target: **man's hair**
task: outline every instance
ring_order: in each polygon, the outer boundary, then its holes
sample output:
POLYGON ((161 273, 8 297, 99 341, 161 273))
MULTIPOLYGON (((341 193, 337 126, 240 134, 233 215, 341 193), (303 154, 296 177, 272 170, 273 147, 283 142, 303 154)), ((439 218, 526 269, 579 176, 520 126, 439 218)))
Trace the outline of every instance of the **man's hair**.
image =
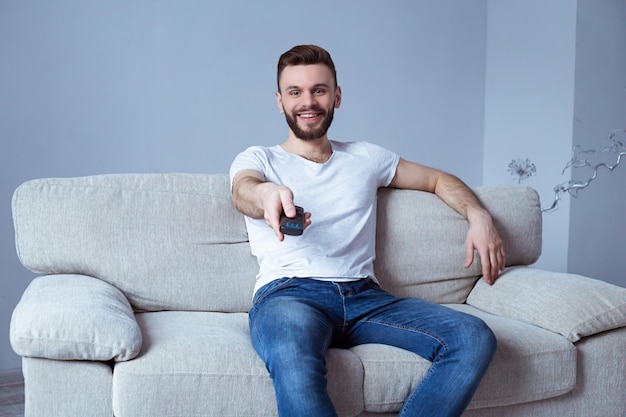
POLYGON ((284 69, 288 66, 305 65, 322 64, 327 66, 332 72, 336 88, 337 84, 337 79, 336 70, 332 59, 328 51, 316 45, 298 45, 281 55, 278 62, 277 71, 277 81, 278 91, 280 91, 279 79, 284 69))

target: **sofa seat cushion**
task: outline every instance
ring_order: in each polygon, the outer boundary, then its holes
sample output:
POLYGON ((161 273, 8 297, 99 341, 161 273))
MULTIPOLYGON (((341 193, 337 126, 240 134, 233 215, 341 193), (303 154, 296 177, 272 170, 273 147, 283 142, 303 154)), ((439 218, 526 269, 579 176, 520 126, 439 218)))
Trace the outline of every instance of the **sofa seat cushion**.
MULTIPOLYGON (((485 321, 493 331, 498 341, 498 346, 495 356, 468 409, 501 406, 522 403, 559 396, 572 390, 576 382, 576 347, 565 338, 555 333, 527 324, 509 319, 491 315, 467 305, 447 305, 450 307, 479 317, 485 321)), ((369 412, 395 412, 399 411, 405 398, 421 380, 430 366, 430 362, 404 350, 381 345, 363 345, 349 349, 362 360, 365 375, 364 386, 365 410, 369 412)))
MULTIPOLYGON (((144 342, 142 350, 134 360, 116 364, 113 379, 113 407, 116 417, 229 416, 275 416, 276 408, 273 388, 267 371, 251 344, 246 313, 184 312, 153 312, 137 314, 137 320, 142 330, 144 342)), ((469 409, 510 405, 555 397, 570 392, 576 383, 576 347, 561 335, 521 322, 492 315, 467 305, 448 305, 452 308, 481 317, 494 332, 498 340, 498 347, 494 359, 470 405, 469 409)), ((364 410, 370 412, 398 412, 406 397, 427 372, 430 362, 404 350, 382 345, 371 344, 354 347, 348 350, 331 349, 327 356, 329 392, 341 416, 357 415, 364 410)))
MULTIPOLYGON (((170 312, 137 313, 137 320, 142 330, 144 342, 141 352, 134 360, 115 365, 113 379, 113 408, 116 417, 161 417, 188 416, 255 417, 276 415, 275 394, 267 370, 251 344, 248 327, 248 315, 244 313, 190 312, 170 312)), ((328 386, 329 392, 341 416, 356 416, 363 410, 363 372, 361 363, 355 355, 347 350, 331 349, 327 354, 328 386)))

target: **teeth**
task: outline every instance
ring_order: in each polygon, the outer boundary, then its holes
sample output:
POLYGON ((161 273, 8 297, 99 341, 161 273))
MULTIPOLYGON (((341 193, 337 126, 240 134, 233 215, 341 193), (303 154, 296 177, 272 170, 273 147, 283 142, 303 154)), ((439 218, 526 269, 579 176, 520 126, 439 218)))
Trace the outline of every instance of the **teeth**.
POLYGON ((317 115, 315 114, 300 114, 300 117, 305 118, 313 118, 317 115))

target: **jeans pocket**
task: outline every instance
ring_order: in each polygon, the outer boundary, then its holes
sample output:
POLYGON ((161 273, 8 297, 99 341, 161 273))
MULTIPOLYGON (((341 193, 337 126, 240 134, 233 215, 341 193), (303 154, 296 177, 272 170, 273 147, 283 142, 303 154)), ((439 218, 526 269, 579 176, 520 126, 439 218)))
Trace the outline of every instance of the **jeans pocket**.
POLYGON ((293 280, 294 278, 285 277, 285 278, 276 279, 267 284, 263 286, 258 290, 254 296, 253 301, 253 306, 260 304, 267 296, 275 292, 279 289, 283 287, 293 280))

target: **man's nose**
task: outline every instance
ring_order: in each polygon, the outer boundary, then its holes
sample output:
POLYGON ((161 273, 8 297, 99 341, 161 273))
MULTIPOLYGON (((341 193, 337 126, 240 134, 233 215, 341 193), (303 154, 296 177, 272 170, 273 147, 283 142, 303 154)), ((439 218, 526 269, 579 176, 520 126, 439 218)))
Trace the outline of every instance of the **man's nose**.
POLYGON ((316 103, 316 96, 311 92, 307 92, 305 93, 303 99, 304 97, 303 103, 308 106, 310 106, 316 103))

